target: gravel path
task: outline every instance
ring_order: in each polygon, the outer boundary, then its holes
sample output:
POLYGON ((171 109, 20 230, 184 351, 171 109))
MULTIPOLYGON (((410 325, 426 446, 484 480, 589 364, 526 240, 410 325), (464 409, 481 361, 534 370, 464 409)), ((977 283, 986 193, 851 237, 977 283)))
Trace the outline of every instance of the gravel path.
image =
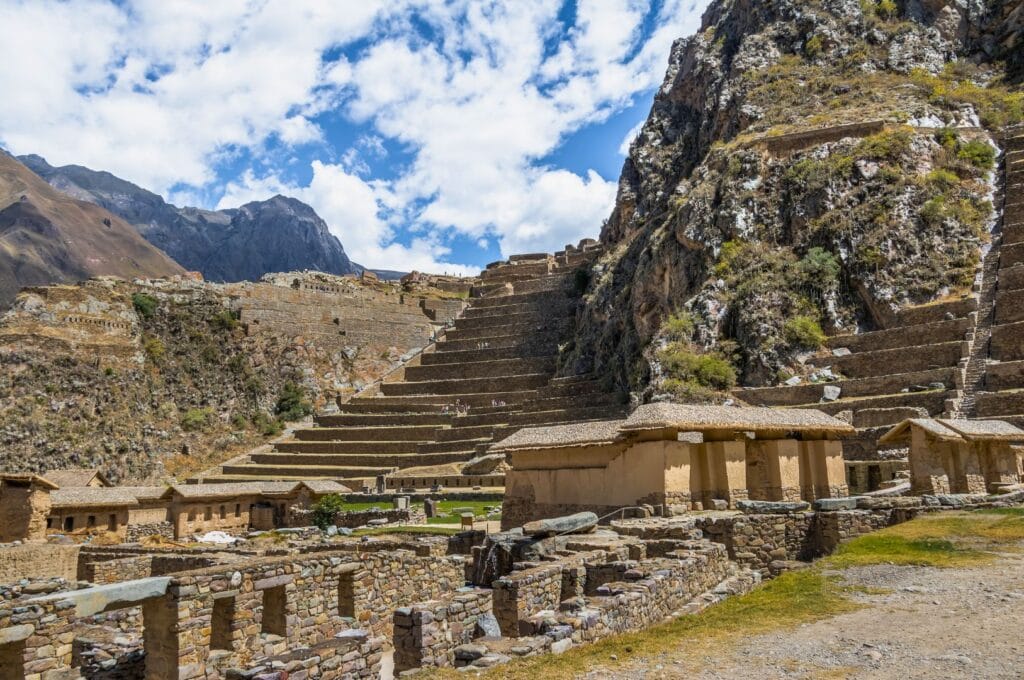
POLYGON ((696 654, 669 653, 656 658, 632 661, 624 668, 591 670, 584 678, 670 678, 681 677, 706 679, 845 678, 913 679, 922 678, 1023 678, 1024 670, 1024 554, 1004 554, 992 565, 967 569, 942 569, 883 565, 853 568, 839 572, 848 583, 888 591, 884 594, 860 594, 855 597, 865 608, 784 632, 761 635, 696 654))

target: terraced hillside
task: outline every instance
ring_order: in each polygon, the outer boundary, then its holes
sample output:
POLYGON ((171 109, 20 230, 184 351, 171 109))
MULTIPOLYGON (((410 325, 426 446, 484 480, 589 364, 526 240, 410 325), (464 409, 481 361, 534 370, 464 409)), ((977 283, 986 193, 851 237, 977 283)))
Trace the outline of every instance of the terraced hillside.
POLYGON ((521 255, 491 266, 481 274, 481 284, 473 290, 469 307, 437 343, 404 366, 400 373, 376 386, 373 395, 365 393, 340 406, 340 412, 316 416, 316 427, 295 431, 291 438, 277 443, 270 452, 254 452, 203 477, 206 482, 256 479, 331 478, 359 486, 387 474, 390 487, 469 486, 502 486, 503 474, 495 462, 463 468, 467 462, 484 454, 490 445, 524 426, 604 419, 622 415, 625 409, 619 396, 604 392, 599 381, 589 376, 554 378, 559 345, 569 338, 577 299, 577 271, 589 264, 599 251, 588 243, 553 255, 521 255))

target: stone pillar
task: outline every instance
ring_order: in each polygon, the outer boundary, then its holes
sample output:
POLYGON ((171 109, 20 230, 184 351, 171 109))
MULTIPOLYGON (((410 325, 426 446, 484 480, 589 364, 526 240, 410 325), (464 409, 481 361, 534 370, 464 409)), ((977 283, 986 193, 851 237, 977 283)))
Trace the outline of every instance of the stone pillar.
POLYGON ((732 506, 739 500, 746 500, 749 496, 747 478, 746 445, 743 440, 705 442, 700 445, 701 456, 705 472, 704 493, 705 509, 709 508, 711 499, 724 499, 732 506))
MULTIPOLYGON (((807 478, 802 478, 801 485, 806 495, 804 499, 810 501, 817 498, 843 497, 849 495, 849 488, 846 482, 846 467, 843 457, 842 443, 838 441, 824 440, 801 441, 801 450, 806 462, 807 478)), ((866 466, 859 466, 863 468, 866 473, 866 466)))
MULTIPOLYGON (((682 505, 691 510, 706 502, 704 495, 708 487, 706 460, 701 445, 677 441, 665 441, 664 446, 664 504, 669 505, 682 505)), ((651 499, 646 499, 646 502, 656 502, 651 499)))
POLYGON ((988 492, 995 492, 999 486, 1019 483, 1021 479, 1020 468, 1020 457, 1013 446, 1005 442, 988 442, 978 444, 986 486, 988 492))
POLYGON ((909 451, 909 460, 911 476, 911 493, 915 495, 950 493, 950 478, 943 459, 948 457, 947 446, 930 438, 919 428, 911 426, 911 443, 909 451))
MULTIPOLYGON (((764 484, 763 491, 764 497, 760 500, 781 501, 791 501, 800 500, 800 453, 799 442, 791 439, 780 439, 778 440, 754 440, 747 443, 747 453, 748 475, 750 474, 751 460, 756 461, 756 465, 764 465, 764 472, 757 471, 754 478, 758 480, 758 484, 764 484)), ((750 496, 754 499, 753 488, 750 496)))
POLYGON ((166 680, 172 678, 190 679, 205 676, 205 671, 199 659, 199 654, 179 625, 179 615, 187 616, 190 611, 189 606, 184 606, 179 614, 177 587, 172 585, 166 597, 147 600, 143 604, 143 642, 146 655, 145 666, 145 680, 166 680), (183 646, 182 637, 186 638, 183 646))
POLYGON ((953 445, 954 455, 954 464, 956 468, 955 477, 962 493, 978 493, 983 494, 987 492, 979 449, 981 445, 966 441, 953 445))

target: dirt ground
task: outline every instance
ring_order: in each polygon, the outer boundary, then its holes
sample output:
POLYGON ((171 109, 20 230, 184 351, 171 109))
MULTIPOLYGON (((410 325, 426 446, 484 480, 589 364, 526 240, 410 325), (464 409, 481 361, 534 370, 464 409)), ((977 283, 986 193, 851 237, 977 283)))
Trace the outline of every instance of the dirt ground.
POLYGON ((744 679, 933 678, 1023 678, 1024 670, 1024 554, 1002 553, 996 562, 980 567, 949 569, 884 565, 851 568, 838 572, 848 584, 865 587, 867 593, 854 596, 863 608, 791 630, 751 637, 694 654, 692 650, 633 661, 614 670, 596 668, 578 676, 588 680, 654 678, 744 679))

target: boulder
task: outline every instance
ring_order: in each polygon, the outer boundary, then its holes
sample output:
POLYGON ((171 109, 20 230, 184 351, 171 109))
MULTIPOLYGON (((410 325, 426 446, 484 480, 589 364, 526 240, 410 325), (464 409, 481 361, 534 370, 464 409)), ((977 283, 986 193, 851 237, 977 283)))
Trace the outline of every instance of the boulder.
POLYGON ((535 537, 563 534, 586 533, 594 530, 597 526, 598 518, 594 512, 582 512, 571 515, 534 521, 527 523, 523 526, 523 533, 528 536, 535 537))
POLYGON ((772 501, 746 500, 741 500, 736 503, 736 508, 746 514, 782 514, 800 512, 808 510, 810 506, 807 502, 801 501, 792 502, 772 501))
POLYGON ((857 497, 846 497, 844 498, 823 498, 815 500, 813 506, 815 510, 820 511, 852 510, 857 508, 857 497))
POLYGON ((475 624, 474 634, 474 638, 500 638, 502 634, 497 620, 493 613, 487 612, 478 617, 475 624))
POLYGON ((492 473, 500 466, 505 463, 505 454, 488 454, 474 458, 465 464, 462 469, 462 474, 469 475, 483 475, 492 473))

